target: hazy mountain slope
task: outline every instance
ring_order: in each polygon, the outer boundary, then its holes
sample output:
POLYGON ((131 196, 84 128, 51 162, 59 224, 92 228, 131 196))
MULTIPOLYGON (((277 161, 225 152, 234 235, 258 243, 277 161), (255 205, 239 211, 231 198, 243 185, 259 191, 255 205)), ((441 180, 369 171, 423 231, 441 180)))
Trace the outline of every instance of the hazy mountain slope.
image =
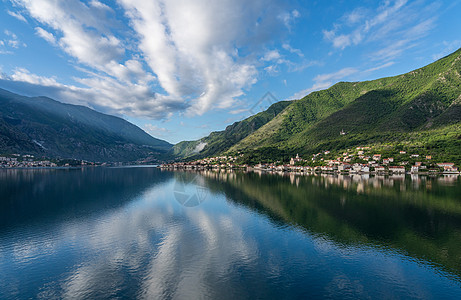
POLYGON ((460 132, 457 125, 461 119, 461 49, 427 66, 403 75, 364 82, 350 83, 339 83, 326 90, 312 93, 300 100, 294 102, 283 112, 255 132, 232 147, 229 152, 263 150, 267 152, 270 147, 276 152, 282 150, 289 152, 311 153, 323 149, 339 149, 361 144, 386 143, 418 143, 422 146, 433 147, 440 143, 439 148, 447 146, 452 150, 459 144, 459 140, 446 138, 460 132), (348 133, 340 136, 342 130, 348 133))
POLYGON ((0 153, 29 153, 49 156, 104 161, 120 161, 133 160, 148 156, 150 153, 154 155, 166 152, 173 146, 168 143, 152 137, 136 126, 120 118, 100 113, 85 107, 61 103, 45 97, 25 97, 0 89, 0 153))
POLYGON ((288 106, 292 103, 289 101, 281 101, 270 106, 267 110, 254 115, 241 121, 233 123, 232 125, 227 126, 225 130, 221 131, 213 132, 208 136, 196 141, 184 141, 174 145, 173 152, 174 157, 179 158, 205 157, 214 155, 225 151, 237 143, 250 134, 256 131, 262 126, 274 118, 288 106))

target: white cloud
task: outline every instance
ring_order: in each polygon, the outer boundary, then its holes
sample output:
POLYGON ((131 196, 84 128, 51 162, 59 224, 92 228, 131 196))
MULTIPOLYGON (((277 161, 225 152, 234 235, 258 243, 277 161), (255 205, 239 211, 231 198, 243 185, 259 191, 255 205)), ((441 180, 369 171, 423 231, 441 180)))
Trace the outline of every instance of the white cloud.
POLYGON ((9 40, 7 41, 9 46, 16 49, 19 48, 20 44, 21 45, 19 41, 15 39, 11 39, 13 40, 9 40))
POLYGON ((364 19, 365 19, 368 13, 367 9, 361 8, 360 7, 355 9, 352 12, 348 13, 345 14, 344 17, 345 20, 348 25, 353 25, 358 23, 364 19))
POLYGON ((279 69, 278 71, 277 65, 271 65, 264 68, 264 69, 267 73, 271 74, 275 74, 279 72, 279 69))
MULTIPOLYGON (((202 0, 191 1, 183 0, 117 0, 116 12, 101 1, 12 0, 16 7, 22 9, 40 24, 36 29, 36 34, 60 48, 75 60, 77 68, 84 71, 89 77, 75 79, 86 92, 95 96, 90 101, 96 106, 131 114, 151 115, 156 117, 169 115, 172 111, 186 111, 189 115, 200 114, 212 109, 221 109, 229 107, 252 85, 257 81, 258 68, 262 69, 259 58, 264 55, 266 41, 271 41, 280 31, 281 24, 288 26, 301 15, 295 10, 285 13, 276 0, 257 0, 253 1, 235 0, 212 1, 202 0), (123 25, 119 15, 120 11, 130 21, 123 25), (239 47, 245 47, 247 54, 241 55, 239 47), (98 96, 94 91, 102 92, 98 96)), ((76 89, 68 85, 60 85, 63 95, 76 89)))
POLYGON ((17 49, 21 47, 27 47, 27 45, 23 42, 19 40, 16 34, 10 31, 5 29, 3 32, 6 37, 6 39, 2 40, 0 40, 0 54, 11 54, 13 53, 12 49, 17 49))
POLYGON ((106 10, 112 12, 112 9, 108 6, 106 4, 102 3, 99 1, 95 0, 91 0, 89 4, 91 4, 89 5, 95 8, 106 10))
POLYGON ((292 23, 294 23, 296 19, 300 17, 300 15, 299 11, 295 9, 290 12, 284 12, 279 15, 278 18, 283 21, 284 25, 289 29, 291 29, 292 23))
POLYGON ((284 43, 282 46, 282 48, 292 53, 294 53, 298 55, 300 57, 304 57, 304 55, 300 49, 296 49, 292 47, 289 43, 284 43))
POLYGON ((300 51, 302 50, 292 48, 288 43, 282 44, 282 48, 288 51, 288 52, 296 54, 302 60, 299 62, 295 62, 288 59, 280 53, 278 49, 270 50, 263 55, 260 60, 269 64, 264 67, 264 70, 270 75, 276 74, 281 70, 280 65, 285 65, 288 72, 299 72, 305 69, 314 65, 318 65, 320 63, 317 61, 309 61, 304 58, 304 54, 300 51))
POLYGON ((59 46, 68 54, 75 58, 81 63, 93 68, 110 74, 110 69, 109 65, 114 61, 120 61, 125 52, 120 41, 108 28, 108 24, 97 9, 93 10, 83 3, 76 0, 63 2, 59 2, 48 0, 15 0, 15 3, 25 8, 32 17, 43 24, 48 26, 60 34, 59 38, 56 37, 59 46))
POLYGON ((281 58, 281 56, 278 50, 273 50, 266 52, 264 56, 263 55, 262 60, 267 61, 275 61, 281 58))
MULTIPOLYGON (((79 87, 57 83, 53 85, 50 96, 62 101, 83 104, 111 113, 141 116, 147 116, 153 118, 166 118, 171 110, 180 110, 186 107, 183 103, 179 103, 180 99, 158 95, 152 91, 152 84, 155 80, 155 76, 144 69, 142 62, 138 58, 124 59, 125 54, 124 43, 110 30, 113 20, 105 16, 111 9, 98 1, 91 1, 88 6, 77 0, 56 3, 49 0, 36 0, 32 1, 16 0, 15 3, 25 8, 32 17, 55 32, 55 34, 40 27, 36 27, 36 34, 53 44, 58 45, 65 52, 90 69, 78 68, 85 71, 89 77, 73 79, 84 87, 79 87)), ((41 84, 31 76, 19 76, 16 71, 10 78, 19 82, 37 85, 41 84)))
POLYGON ((23 15, 21 13, 17 12, 9 11, 8 9, 7 13, 11 16, 17 19, 26 23, 27 23, 27 21, 23 15))
POLYGON ((351 45, 351 36, 347 35, 338 35, 340 36, 335 36, 333 40, 333 44, 335 48, 339 48, 343 49, 346 47, 351 45))
MULTIPOLYGON (((121 4, 125 7, 127 14, 140 38, 140 48, 146 57, 147 62, 158 78, 161 85, 170 96, 192 98, 189 113, 201 114, 214 107, 229 107, 235 98, 243 94, 243 89, 256 81, 256 69, 253 65, 239 61, 238 55, 232 46, 232 42, 238 40, 244 26, 248 26, 248 22, 257 16, 248 16, 243 5, 244 1, 224 1, 213 3, 206 1, 155 1, 148 3, 144 1, 122 0, 121 4)), ((259 6, 257 1, 255 7, 259 6)))
POLYGON ((15 69, 14 73, 11 75, 11 79, 15 81, 20 81, 38 85, 49 86, 57 86, 59 85, 55 78, 49 78, 32 74, 26 69, 22 68, 17 68, 19 69, 15 69))
POLYGON ((15 34, 12 32, 6 29, 5 28, 4 33, 5 35, 14 39, 18 39, 17 38, 16 34, 15 34))
POLYGON ((157 76, 159 82, 168 95, 190 99, 190 107, 188 112, 192 114, 201 114, 212 108, 225 108, 233 104, 236 98, 244 94, 244 89, 250 86, 256 82, 257 69, 250 57, 240 57, 236 46, 249 42, 252 37, 256 43, 249 46, 255 48, 256 53, 262 51, 264 32, 274 25, 273 20, 261 18, 262 12, 274 14, 276 10, 271 11, 266 9, 267 1, 233 1, 229 0, 214 2, 201 0, 195 1, 178 0, 164 1, 120 0, 121 5, 125 8, 127 15, 140 38, 140 48, 146 58, 148 64, 157 76))
POLYGON ((313 92, 325 89, 331 86, 332 84, 332 82, 319 82, 321 83, 316 83, 311 87, 307 89, 302 90, 296 93, 292 96, 288 98, 293 100, 300 99, 313 92))
POLYGON ((171 132, 168 129, 151 124, 145 124, 143 127, 144 130, 151 135, 155 137, 165 137, 169 136, 171 132))
POLYGON ((51 44, 54 45, 56 45, 56 40, 53 34, 47 31, 40 27, 36 27, 35 30, 37 35, 41 37, 51 44))

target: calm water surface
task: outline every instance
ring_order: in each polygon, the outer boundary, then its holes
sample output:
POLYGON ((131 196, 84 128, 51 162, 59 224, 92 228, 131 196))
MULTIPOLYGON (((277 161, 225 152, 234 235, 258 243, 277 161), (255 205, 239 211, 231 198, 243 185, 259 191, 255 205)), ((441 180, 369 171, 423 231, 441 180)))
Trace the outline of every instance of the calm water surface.
POLYGON ((434 298, 461 299, 461 180, 457 177, 406 177, 387 178, 343 177, 226 173, 189 173, 161 171, 155 168, 90 168, 70 170, 0 170, 0 299, 50 299, 59 298, 88 299, 112 298, 167 299, 285 299, 328 298, 345 299, 434 298))

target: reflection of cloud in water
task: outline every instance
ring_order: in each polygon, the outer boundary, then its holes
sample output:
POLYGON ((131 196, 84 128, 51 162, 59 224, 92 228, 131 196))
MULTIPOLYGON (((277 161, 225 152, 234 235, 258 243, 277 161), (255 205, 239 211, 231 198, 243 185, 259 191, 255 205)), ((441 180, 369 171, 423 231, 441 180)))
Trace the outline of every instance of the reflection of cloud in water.
POLYGON ((214 288, 208 284, 210 276, 214 278, 225 278, 227 273, 232 272, 232 268, 238 261, 245 265, 255 258, 255 252, 243 237, 242 229, 237 227, 226 217, 215 218, 203 212, 193 213, 188 212, 188 225, 184 227, 176 227, 166 233, 165 237, 159 247, 158 254, 150 261, 148 274, 143 283, 143 293, 146 298, 161 298, 169 294, 177 298, 197 299, 207 295, 212 296, 214 288))
POLYGON ((64 282, 64 297, 80 296, 85 297, 94 296, 112 291, 116 292, 124 283, 124 276, 120 269, 126 272, 142 274, 143 278, 139 283, 142 298, 161 298, 169 295, 174 297, 195 299, 202 295, 212 295, 212 288, 206 284, 209 276, 220 278, 233 271, 232 267, 238 262, 246 265, 256 257, 255 244, 243 236, 242 228, 232 221, 232 216, 207 213, 199 209, 188 209, 178 212, 175 202, 166 202, 156 206, 156 200, 166 199, 155 190, 143 196, 142 205, 139 203, 123 208, 104 217, 85 224, 80 223, 70 227, 63 228, 60 234, 60 239, 71 239, 75 243, 89 243, 80 247, 91 247, 90 252, 98 254, 75 268, 64 282), (88 292, 95 293, 88 296, 88 292))

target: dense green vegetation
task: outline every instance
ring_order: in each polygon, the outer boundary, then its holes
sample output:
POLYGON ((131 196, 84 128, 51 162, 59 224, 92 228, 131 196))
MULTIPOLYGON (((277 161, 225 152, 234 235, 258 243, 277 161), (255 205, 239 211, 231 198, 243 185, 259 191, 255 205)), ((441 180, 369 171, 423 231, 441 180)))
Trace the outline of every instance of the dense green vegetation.
POLYGON ((157 157, 163 155, 173 146, 168 143, 152 137, 136 126, 120 118, 100 113, 85 107, 61 103, 45 97, 37 97, 33 98, 25 97, 0 89, 0 154, 10 154, 14 153, 31 154, 38 156, 56 157, 88 160, 93 161, 131 161, 151 156, 157 157))
POLYGON ((225 130, 221 131, 213 132, 208 136, 200 140, 194 141, 184 141, 175 145, 173 149, 173 156, 176 158, 186 158, 188 159, 206 157, 215 155, 227 150, 247 136, 253 133, 265 124, 274 118, 288 106, 292 102, 286 101, 281 101, 270 106, 267 110, 240 121, 228 126, 225 130))

